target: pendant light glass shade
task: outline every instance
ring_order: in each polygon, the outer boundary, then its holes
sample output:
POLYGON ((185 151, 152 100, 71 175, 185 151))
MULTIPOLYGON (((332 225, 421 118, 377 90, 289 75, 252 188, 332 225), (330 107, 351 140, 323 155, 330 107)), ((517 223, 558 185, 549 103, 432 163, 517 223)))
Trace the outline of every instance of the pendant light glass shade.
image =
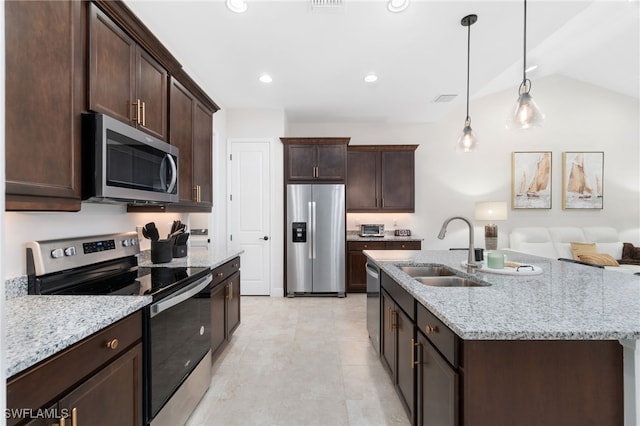
POLYGON ((469 113, 469 85, 470 63, 470 28, 477 20, 477 15, 472 14, 464 17, 461 21, 461 25, 468 27, 468 39, 467 62, 467 87, 466 110, 466 116, 462 133, 457 142, 455 151, 464 153, 476 151, 477 147, 477 139, 470 125, 471 121, 469 113))
POLYGON ((540 110, 535 102, 529 93, 530 87, 530 82, 528 80, 520 85, 519 95, 515 109, 511 116, 508 124, 508 128, 513 129, 527 129, 533 127, 540 127, 544 119, 544 115, 540 110))
POLYGON ((509 118, 507 124, 507 128, 512 129, 528 129, 534 127, 540 127, 544 119, 544 116, 533 99, 530 94, 531 86, 531 81, 526 76, 526 34, 527 12, 527 0, 524 0, 524 41, 523 64, 523 80, 519 87, 519 95, 515 109, 509 118))
POLYGON ((472 152, 476 151, 478 146, 477 139, 474 132, 470 126, 470 119, 467 119, 461 135, 458 140, 456 147, 456 151, 461 153, 472 152))

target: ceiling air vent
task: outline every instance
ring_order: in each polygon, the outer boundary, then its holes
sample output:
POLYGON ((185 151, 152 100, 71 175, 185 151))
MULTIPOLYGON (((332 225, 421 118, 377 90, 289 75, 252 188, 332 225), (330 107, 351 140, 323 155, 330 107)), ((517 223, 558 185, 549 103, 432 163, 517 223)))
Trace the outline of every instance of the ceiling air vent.
POLYGON ((445 103, 453 101, 458 95, 456 94, 443 94, 445 95, 440 95, 435 98, 432 102, 435 103, 445 103))
POLYGON ((311 0, 311 7, 314 8, 339 8, 343 6, 343 1, 341 0, 311 0))

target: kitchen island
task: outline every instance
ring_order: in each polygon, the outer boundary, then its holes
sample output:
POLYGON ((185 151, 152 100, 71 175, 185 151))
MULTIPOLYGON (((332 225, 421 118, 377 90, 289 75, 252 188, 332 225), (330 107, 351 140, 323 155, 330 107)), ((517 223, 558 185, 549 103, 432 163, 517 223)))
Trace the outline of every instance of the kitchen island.
MULTIPOLYGON (((507 251, 509 261, 541 267, 540 275, 503 275, 486 272, 467 273, 463 263, 467 255, 466 251, 408 251, 391 253, 387 251, 365 251, 365 255, 380 268, 383 282, 391 283, 416 302, 414 312, 404 312, 420 326, 421 318, 429 320, 426 330, 416 328, 415 337, 420 345, 420 336, 425 336, 453 368, 448 373, 458 375, 452 381, 456 398, 454 424, 484 424, 491 411, 491 399, 506 398, 503 405, 498 401, 495 406, 502 406, 502 420, 510 419, 513 424, 524 424, 529 412, 529 423, 541 418, 558 420, 551 413, 554 409, 571 419, 570 411, 594 403, 600 411, 608 410, 622 424, 622 389, 624 381, 624 424, 638 424, 638 359, 637 342, 640 338, 640 277, 507 251), (402 271, 398 266, 443 264, 460 276, 474 279, 490 285, 478 287, 434 287, 420 283, 402 271), (616 375, 602 387, 597 383, 590 383, 593 391, 570 389, 571 382, 606 379, 616 375), (438 338, 451 332, 451 354, 438 345, 438 338), (484 407, 472 406, 477 392, 485 392, 484 407), (573 405, 551 407, 555 394, 573 405), (484 381, 484 389, 471 380, 481 376, 484 381), (521 411, 524 419, 506 414, 521 411), (473 365, 472 361, 482 359, 483 365, 473 365), (559 379, 554 383, 554 377, 542 377, 553 373, 559 379)), ((391 329, 398 328, 399 318, 391 315, 391 329)), ((421 395, 418 388, 416 401, 419 412, 421 395)), ((420 388, 420 380, 415 379, 416 387, 420 388)))

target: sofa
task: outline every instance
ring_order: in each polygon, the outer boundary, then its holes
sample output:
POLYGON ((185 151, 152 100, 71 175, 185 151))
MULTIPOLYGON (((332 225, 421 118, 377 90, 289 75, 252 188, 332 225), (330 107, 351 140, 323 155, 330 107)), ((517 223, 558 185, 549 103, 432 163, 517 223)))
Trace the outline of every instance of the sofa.
POLYGON ((606 269, 630 273, 640 273, 640 248, 629 242, 623 242, 615 228, 608 227, 520 227, 512 229, 509 238, 511 250, 549 258, 570 260, 591 265, 602 266, 606 269))

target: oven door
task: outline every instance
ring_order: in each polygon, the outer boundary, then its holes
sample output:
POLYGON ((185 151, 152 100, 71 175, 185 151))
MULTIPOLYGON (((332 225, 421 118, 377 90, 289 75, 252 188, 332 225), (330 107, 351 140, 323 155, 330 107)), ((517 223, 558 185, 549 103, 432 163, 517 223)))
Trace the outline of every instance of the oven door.
POLYGON ((151 304, 147 309, 148 315, 146 362, 147 392, 146 405, 149 421, 154 418, 175 392, 208 352, 211 346, 210 321, 210 285, 212 278, 210 273, 204 277, 182 288, 169 296, 151 304))

